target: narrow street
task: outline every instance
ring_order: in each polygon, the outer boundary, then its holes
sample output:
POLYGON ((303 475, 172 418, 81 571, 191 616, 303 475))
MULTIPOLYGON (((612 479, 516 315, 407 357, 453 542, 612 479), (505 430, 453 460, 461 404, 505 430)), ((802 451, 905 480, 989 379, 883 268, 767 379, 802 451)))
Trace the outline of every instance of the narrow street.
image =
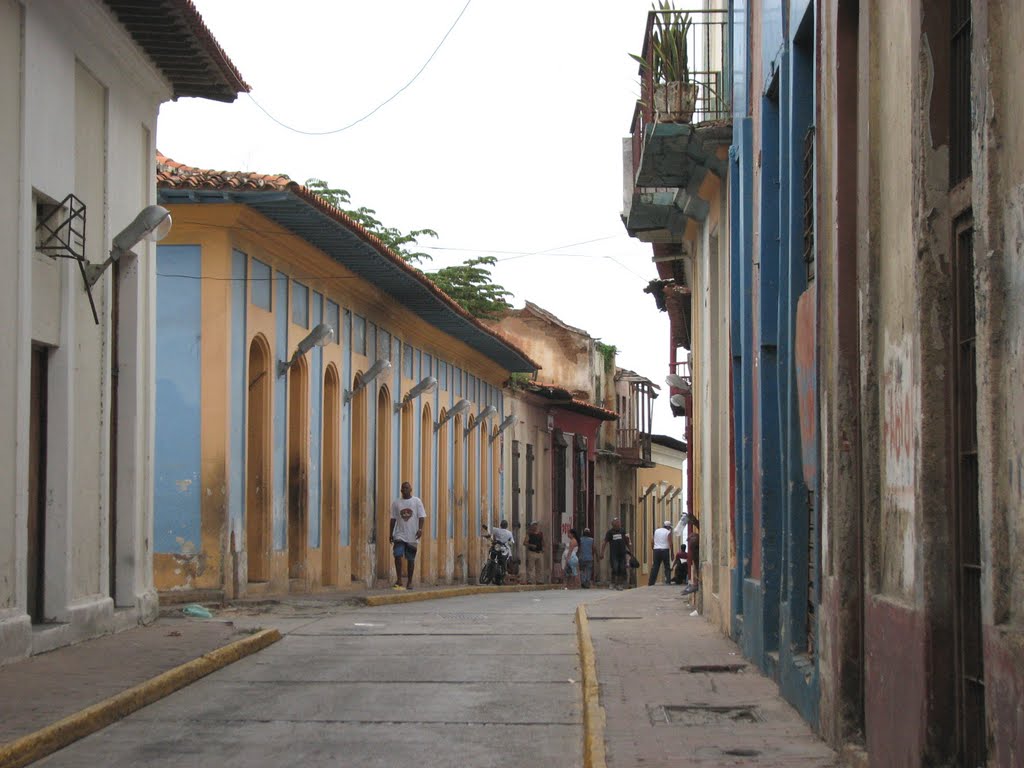
POLYGON ((279 626, 285 636, 280 643, 224 669, 39 762, 47 766, 145 765, 150 766, 214 765, 219 766, 398 766, 519 766, 579 764, 582 729, 579 663, 573 613, 586 592, 557 591, 472 596, 384 607, 323 609, 324 617, 261 618, 256 623, 279 626))

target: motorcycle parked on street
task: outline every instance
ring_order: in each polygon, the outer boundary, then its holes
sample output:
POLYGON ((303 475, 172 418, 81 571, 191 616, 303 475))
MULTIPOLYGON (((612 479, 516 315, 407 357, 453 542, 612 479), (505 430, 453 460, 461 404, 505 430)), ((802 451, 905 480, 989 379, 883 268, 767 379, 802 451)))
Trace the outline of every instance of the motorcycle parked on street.
POLYGON ((492 543, 479 577, 479 584, 488 584, 492 583, 499 586, 503 584, 507 573, 508 563, 511 553, 508 546, 495 540, 492 543))

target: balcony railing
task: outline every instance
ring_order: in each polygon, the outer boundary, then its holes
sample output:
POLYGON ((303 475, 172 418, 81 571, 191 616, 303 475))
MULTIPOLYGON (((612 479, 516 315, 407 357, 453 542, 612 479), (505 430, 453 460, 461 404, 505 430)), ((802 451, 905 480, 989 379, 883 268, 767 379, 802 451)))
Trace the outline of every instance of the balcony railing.
POLYGON ((641 94, 635 108, 631 127, 634 173, 639 166, 647 124, 660 121, 655 106, 654 47, 652 43, 658 27, 657 19, 661 16, 663 25, 690 22, 686 37, 686 46, 690 81, 698 86, 693 113, 689 122, 694 125, 725 120, 731 118, 731 88, 728 45, 728 10, 695 10, 649 11, 641 56, 646 60, 647 66, 639 66, 641 94))

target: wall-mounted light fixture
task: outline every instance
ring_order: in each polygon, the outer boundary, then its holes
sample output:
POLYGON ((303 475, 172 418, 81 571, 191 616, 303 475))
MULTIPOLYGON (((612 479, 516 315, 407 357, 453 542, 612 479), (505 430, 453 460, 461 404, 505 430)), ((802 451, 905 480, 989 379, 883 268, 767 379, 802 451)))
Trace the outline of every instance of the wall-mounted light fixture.
POLYGON ((437 380, 432 376, 427 376, 405 394, 400 403, 397 403, 394 408, 395 412, 399 411, 409 402, 421 395, 433 391, 437 385, 437 380))
POLYGON ((381 374, 391 369, 392 365, 390 361, 385 359, 378 359, 362 376, 358 385, 352 390, 345 390, 343 400, 346 405, 360 391, 381 374))
POLYGON ((489 404, 479 415, 470 418, 469 422, 464 432, 464 436, 468 436, 470 432, 481 424, 484 420, 497 413, 495 406, 489 404))
POLYGON ((681 394, 676 394, 671 396, 670 401, 671 405, 677 408, 684 409, 685 413, 685 405, 686 403, 685 396, 681 394))
POLYGON ((288 361, 277 361, 277 376, 282 376, 304 355, 316 346, 324 346, 334 338, 334 330, 329 324, 321 323, 312 329, 310 333, 299 342, 295 351, 288 361))
POLYGON ((498 427, 496 432, 490 436, 489 441, 491 443, 503 432, 510 427, 516 422, 517 418, 515 414, 511 414, 503 420, 498 427))
POLYGON ((132 254, 131 249, 144 239, 159 241, 169 233, 172 225, 171 214, 166 208, 158 205, 150 205, 143 209, 132 222, 113 238, 112 247, 106 260, 100 264, 83 264, 87 288, 91 289, 109 266, 120 259, 123 255, 132 254))
POLYGON ((672 388, 681 390, 687 393, 691 391, 691 383, 688 379, 676 374, 669 374, 665 380, 667 385, 672 388))
POLYGON ((435 433, 446 423, 455 416, 464 412, 471 407, 471 402, 465 399, 460 399, 445 415, 443 419, 435 423, 434 428, 435 433))

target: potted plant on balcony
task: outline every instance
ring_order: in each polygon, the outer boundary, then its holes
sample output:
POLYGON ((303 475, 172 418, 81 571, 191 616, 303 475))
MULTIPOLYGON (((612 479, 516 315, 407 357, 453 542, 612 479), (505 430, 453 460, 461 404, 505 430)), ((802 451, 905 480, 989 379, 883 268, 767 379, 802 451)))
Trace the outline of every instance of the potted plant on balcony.
POLYGON ((661 122, 687 123, 691 121, 697 98, 697 84, 691 81, 688 60, 687 38, 693 23, 688 13, 674 9, 671 0, 662 0, 652 5, 655 15, 655 21, 650 42, 650 59, 636 54, 629 55, 638 62, 645 73, 650 73, 653 86, 653 105, 656 121, 661 122))

